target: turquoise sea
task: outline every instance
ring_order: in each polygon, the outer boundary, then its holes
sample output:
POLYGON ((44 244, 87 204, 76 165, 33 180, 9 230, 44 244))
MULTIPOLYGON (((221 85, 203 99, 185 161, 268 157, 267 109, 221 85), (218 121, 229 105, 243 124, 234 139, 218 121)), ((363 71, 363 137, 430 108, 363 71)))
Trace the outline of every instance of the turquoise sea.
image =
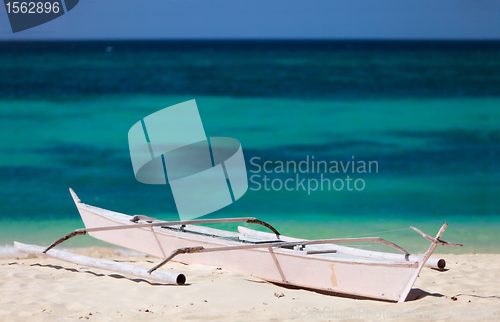
MULTIPOLYGON (((438 247, 439 253, 500 253, 500 42, 377 42, 355 41, 266 41, 68 42, 0 42, 0 245, 8 249, 14 240, 44 245, 83 225, 68 191, 71 186, 85 203, 127 214, 142 214, 168 220, 178 219, 170 187, 141 184, 135 180, 128 150, 128 129, 140 119, 165 107, 195 98, 207 136, 226 136, 241 141, 249 177, 256 175, 242 199, 208 217, 254 216, 271 223, 285 235, 308 238, 329 238, 359 236, 378 236, 394 242, 413 252, 424 252, 430 243, 410 229, 411 224, 433 236, 444 222, 450 223, 442 239, 464 244, 464 248, 438 247), (278 161, 298 163, 314 157, 314 161, 360 162, 376 161, 378 171, 369 173, 279 173, 278 161), (364 189, 316 191, 273 189, 269 183, 295 179, 297 174, 307 182, 322 179, 363 179, 364 189), (268 190, 258 188, 265 174, 269 180, 268 190), (267 161, 267 173, 251 173, 267 161)), ((105 244, 86 236, 72 239, 65 245, 75 247, 105 244)), ((222 228, 235 229, 236 225, 218 225, 222 228)), ((361 245, 365 249, 380 249, 374 246, 361 245)))

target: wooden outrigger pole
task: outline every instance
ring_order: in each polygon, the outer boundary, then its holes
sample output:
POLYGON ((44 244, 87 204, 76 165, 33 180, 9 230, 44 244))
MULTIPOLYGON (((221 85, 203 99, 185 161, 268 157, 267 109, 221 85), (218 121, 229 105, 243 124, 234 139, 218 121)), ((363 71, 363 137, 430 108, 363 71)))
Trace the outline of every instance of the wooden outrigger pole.
MULTIPOLYGON (((269 248, 270 250, 274 247, 287 247, 301 245, 335 244, 340 243, 350 243, 373 242, 390 246, 402 252, 407 256, 411 255, 408 252, 399 246, 393 243, 378 237, 364 237, 362 238, 350 238, 330 239, 287 242, 272 242, 246 245, 228 246, 205 248, 201 246, 180 248, 175 250, 163 261, 148 271, 150 274, 165 264, 176 256, 181 254, 202 253, 238 250, 261 248, 269 248)), ((313 252, 307 254, 315 254, 313 252)))
MULTIPOLYGON (((321 246, 316 250, 307 251, 307 254, 320 254, 335 253, 366 258, 401 261, 406 261, 417 262, 421 256, 415 255, 410 255, 409 257, 404 254, 389 253, 377 251, 372 251, 356 248, 330 244, 328 245, 321 246)), ((245 236, 252 238, 272 239, 274 234, 250 229, 245 227, 239 226, 238 231, 245 236)), ((442 258, 429 258, 425 265, 427 267, 443 270, 446 266, 446 261, 442 258)), ((296 241, 304 241, 307 239, 302 239, 281 235, 280 240, 289 242, 296 241)))
POLYGON ((273 227, 269 224, 254 217, 245 217, 243 218, 233 218, 211 219, 202 219, 178 221, 163 221, 141 224, 120 225, 114 226, 99 227, 78 229, 62 237, 54 242, 43 251, 44 254, 49 250, 67 240, 76 236, 83 235, 91 232, 106 231, 119 230, 137 228, 143 228, 161 226, 172 226, 192 224, 226 223, 241 222, 259 224, 269 229, 274 232, 279 240, 280 233, 273 227))

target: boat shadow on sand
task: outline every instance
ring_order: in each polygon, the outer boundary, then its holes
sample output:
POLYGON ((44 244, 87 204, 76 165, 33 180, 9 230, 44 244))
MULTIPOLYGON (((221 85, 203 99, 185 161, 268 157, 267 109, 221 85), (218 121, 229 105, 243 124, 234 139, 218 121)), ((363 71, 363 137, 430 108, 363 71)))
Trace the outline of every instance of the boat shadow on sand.
MULTIPOLYGON (((270 283, 275 285, 286 289, 297 290, 304 290, 328 296, 351 299, 360 300, 377 301, 394 303, 394 301, 387 300, 368 297, 333 292, 313 289, 291 285, 271 282, 270 283)), ((409 302, 419 300, 429 296, 434 297, 445 297, 445 295, 438 293, 430 293, 423 290, 419 288, 412 288, 405 302, 409 302)), ((248 280, 254 282, 259 282, 257 281, 248 280)), ((266 284, 268 282, 262 281, 266 284)))
MULTIPOLYGON (((91 274, 97 277, 101 277, 106 276, 117 279, 125 279, 137 283, 146 283, 152 286, 180 286, 182 285, 178 285, 169 284, 165 283, 151 282, 145 279, 139 278, 131 278, 124 276, 120 274, 112 273, 114 274, 108 274, 96 273, 90 270, 84 268, 87 267, 82 267, 79 269, 65 267, 58 265, 46 264, 42 264, 36 263, 29 266, 34 266, 45 267, 60 270, 64 270, 75 273, 84 273, 91 274)), ((188 283, 182 284, 186 286, 191 285, 188 283)))

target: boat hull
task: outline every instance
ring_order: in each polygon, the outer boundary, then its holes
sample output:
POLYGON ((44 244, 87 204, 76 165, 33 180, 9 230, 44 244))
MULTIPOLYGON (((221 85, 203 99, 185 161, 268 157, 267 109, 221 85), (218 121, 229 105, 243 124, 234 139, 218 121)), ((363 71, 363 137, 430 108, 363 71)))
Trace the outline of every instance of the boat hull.
MULTIPOLYGON (((218 267, 231 271, 253 276, 267 281, 338 293, 395 301, 399 300, 418 267, 418 262, 376 261, 359 258, 336 258, 314 255, 308 255, 302 251, 279 248, 257 248, 243 250, 177 255, 175 261, 191 264, 199 264, 218 267)), ((177 248, 202 246, 208 248, 241 244, 241 242, 231 241, 158 227, 149 227, 95 232, 89 233, 92 237, 112 244, 161 258, 165 258, 177 248)), ((133 217, 77 202, 77 206, 86 228, 122 225, 136 225, 129 220, 133 217)))

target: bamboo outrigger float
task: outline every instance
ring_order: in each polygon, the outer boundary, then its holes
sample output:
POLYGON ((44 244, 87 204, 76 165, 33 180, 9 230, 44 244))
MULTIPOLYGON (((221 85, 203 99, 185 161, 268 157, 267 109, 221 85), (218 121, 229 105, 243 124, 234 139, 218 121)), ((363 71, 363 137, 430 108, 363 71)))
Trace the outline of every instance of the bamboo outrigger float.
MULTIPOLYGON (((185 283, 186 279, 185 275, 177 273, 161 271, 156 271, 151 274, 146 268, 139 266, 102 259, 97 259, 54 249, 47 253, 46 256, 88 267, 96 268, 120 273, 148 279, 164 283, 182 285, 185 283)), ((28 254, 39 255, 44 253, 45 248, 36 245, 32 245, 14 242, 14 246, 19 252, 28 254)))
POLYGON ((59 239, 44 250, 44 254, 57 245, 72 237, 88 233, 93 237, 106 242, 165 259, 147 272, 151 274, 170 260, 174 260, 189 264, 194 263, 220 267, 227 270, 254 276, 271 282, 358 296, 401 302, 405 301, 419 273, 424 266, 444 268, 445 262, 441 258, 428 261, 437 245, 452 246, 463 246, 439 240, 447 225, 443 225, 435 238, 428 235, 415 228, 410 227, 432 243, 428 251, 422 256, 413 256, 397 245, 378 237, 346 238, 319 240, 305 240, 282 236, 275 228, 255 218, 206 219, 168 222, 142 216, 130 216, 83 204, 71 188, 71 194, 80 213, 86 228, 77 230, 59 239), (268 228, 272 233, 266 233, 240 227, 238 233, 194 225, 215 222, 243 222, 259 224, 268 228), (401 255, 390 253, 374 252, 341 246, 336 244, 370 242, 387 245, 399 251, 401 255))

